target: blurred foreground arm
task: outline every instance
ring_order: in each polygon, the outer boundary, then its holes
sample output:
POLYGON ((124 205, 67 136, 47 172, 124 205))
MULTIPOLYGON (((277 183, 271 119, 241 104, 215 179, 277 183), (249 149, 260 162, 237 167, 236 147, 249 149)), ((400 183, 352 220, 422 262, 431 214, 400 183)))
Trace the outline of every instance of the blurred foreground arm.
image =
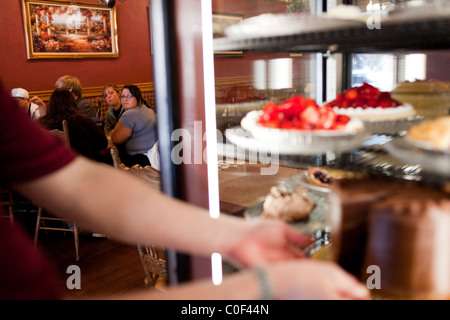
POLYGON ((169 197, 148 187, 138 179, 108 166, 95 163, 82 157, 78 157, 61 169, 49 175, 18 185, 17 189, 55 215, 66 218, 88 228, 103 232, 117 239, 131 243, 149 243, 186 252, 208 256, 214 252, 218 252, 246 266, 264 262, 281 260, 298 257, 300 251, 291 249, 292 245, 303 248, 311 243, 310 239, 286 224, 276 221, 251 222, 231 216, 223 216, 219 219, 212 219, 206 210, 169 197))
MULTIPOLYGON (((273 263, 265 267, 272 296, 272 299, 289 300, 366 300, 370 298, 369 290, 350 275, 345 272, 333 263, 315 260, 303 259, 283 262, 273 263)), ((122 299, 156 299, 179 300, 257 300, 261 299, 262 293, 261 285, 254 273, 249 269, 226 277, 220 286, 213 286, 211 282, 206 280, 188 284, 184 284, 174 289, 170 289, 165 293, 159 293, 155 291, 139 291, 132 294, 118 297, 122 299)))
MULTIPOLYGON (((203 255, 219 252, 245 265, 264 264, 268 262, 293 258, 297 255, 296 251, 291 251, 286 241, 300 245, 309 244, 309 239, 281 222, 275 221, 249 222, 245 220, 226 216, 219 219, 210 218, 207 211, 180 201, 174 200, 150 188, 131 176, 105 165, 98 165, 79 156, 78 158, 62 169, 45 177, 18 186, 19 190, 53 212, 84 225, 101 231, 127 242, 145 242, 203 255)), ((266 270, 270 283, 273 299, 368 299, 368 290, 354 278, 332 263, 315 261, 310 259, 294 259, 287 261, 267 264, 266 270)), ((260 299, 262 294, 260 280, 248 269, 226 277, 220 286, 214 286, 209 279, 171 288, 166 293, 145 290, 117 298, 124 299, 260 299)))

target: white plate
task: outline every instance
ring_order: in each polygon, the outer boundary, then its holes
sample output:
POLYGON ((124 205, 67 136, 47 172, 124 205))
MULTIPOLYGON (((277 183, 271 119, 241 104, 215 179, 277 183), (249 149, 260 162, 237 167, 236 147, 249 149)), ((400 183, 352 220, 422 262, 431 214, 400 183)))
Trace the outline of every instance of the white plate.
POLYGON ((364 121, 373 122, 389 121, 398 120, 403 120, 417 115, 412 105, 407 103, 403 103, 402 105, 395 107, 390 108, 372 107, 363 108, 361 107, 341 108, 337 107, 333 107, 333 109, 337 114, 346 115, 350 117, 360 119, 364 121))
POLYGON ((445 151, 427 148, 420 144, 416 145, 412 144, 406 137, 402 137, 394 139, 385 145, 385 149, 395 158, 409 164, 416 164, 421 166, 423 170, 443 176, 450 177, 450 151, 445 151))
POLYGON ((412 126, 416 125, 424 120, 424 117, 420 116, 412 116, 407 118, 394 120, 372 121, 363 121, 366 131, 375 134, 380 134, 393 135, 409 130, 412 126))
POLYGON ((343 131, 329 130, 304 131, 298 130, 286 130, 273 128, 269 128, 258 125, 256 121, 262 111, 250 111, 242 120, 241 127, 236 127, 226 130, 225 134, 229 141, 241 148, 252 151, 261 152, 270 152, 275 154, 296 155, 315 155, 330 152, 340 153, 358 149, 371 136, 364 129, 363 122, 357 119, 352 119, 348 126, 351 129, 343 131))

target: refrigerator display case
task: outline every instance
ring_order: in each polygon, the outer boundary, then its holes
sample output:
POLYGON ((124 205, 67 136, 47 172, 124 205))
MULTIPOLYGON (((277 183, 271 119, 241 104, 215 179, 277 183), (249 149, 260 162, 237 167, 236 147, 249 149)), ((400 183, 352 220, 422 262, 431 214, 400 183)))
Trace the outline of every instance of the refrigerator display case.
MULTIPOLYGON (((256 142, 274 144, 269 134, 264 139, 244 144, 252 135, 245 130, 229 135, 230 129, 241 129, 242 120, 249 112, 261 110, 269 102, 279 103, 296 95, 301 95, 321 105, 336 98, 338 94, 352 87, 368 83, 407 103, 418 104, 409 85, 428 86, 422 93, 433 100, 432 94, 439 96, 438 105, 429 105, 418 112, 422 119, 415 118, 408 124, 388 123, 390 130, 372 131, 363 136, 351 137, 324 142, 313 137, 294 137, 308 152, 279 152, 278 162, 281 167, 304 170, 311 166, 329 166, 367 170, 374 174, 410 180, 430 181, 441 184, 450 183, 449 152, 438 154, 441 166, 437 169, 426 160, 405 162, 405 158, 395 156, 385 146, 404 135, 409 126, 428 118, 450 114, 450 104, 445 100, 450 91, 445 89, 449 82, 450 34, 450 6, 443 1, 366 1, 261 0, 165 1, 151 0, 152 25, 154 53, 156 96, 159 113, 159 120, 163 189, 170 195, 206 207, 215 212, 221 211, 219 199, 212 200, 212 196, 218 196, 218 185, 217 162, 236 161, 246 163, 255 159, 260 163, 259 150, 254 148, 256 142), (174 165, 169 156, 175 142, 166 134, 176 128, 187 128, 194 133, 198 120, 205 124, 203 144, 216 157, 215 161, 196 165, 174 165), (289 13, 293 13, 298 21, 291 24, 289 13), (438 81, 440 92, 429 89, 438 81), (351 11, 341 11, 342 5, 352 6, 351 11), (207 131, 212 122, 215 127, 213 131, 207 131), (427 109, 433 109, 434 114, 427 113, 427 109)), ((211 260, 207 259, 195 264, 191 258, 174 253, 168 257, 174 283, 210 273, 211 260)))
MULTIPOLYGON (((341 11, 341 7, 350 8, 337 2, 320 1, 315 3, 314 10, 300 13, 296 18, 312 19, 307 24, 298 23, 299 27, 283 24, 285 16, 261 14, 245 21, 237 28, 231 30, 228 37, 214 40, 214 50, 219 51, 234 51, 245 52, 247 63, 252 66, 253 78, 247 85, 253 90, 258 89, 253 106, 248 96, 239 93, 245 102, 241 105, 233 95, 232 103, 224 104, 221 91, 217 95, 217 121, 220 129, 239 126, 243 116, 251 109, 262 108, 267 101, 279 102, 297 93, 316 100, 319 105, 336 98, 336 94, 368 82, 382 91, 390 92, 395 99, 414 105, 419 115, 428 118, 450 114, 448 100, 448 78, 449 38, 447 27, 449 22, 449 6, 441 1, 399 1, 391 2, 357 1, 350 7, 358 9, 359 15, 350 21, 346 18, 333 25, 329 21, 309 18, 310 13, 320 16, 336 17, 330 13, 338 11, 339 19, 350 15, 350 10, 341 11), (414 92, 412 87, 422 87, 425 92, 414 92), (424 96, 425 106, 420 105, 420 96, 424 96), (277 30, 275 18, 282 24, 277 30), (430 99, 437 99, 435 103, 429 104, 430 99), (443 88, 434 90, 434 86, 443 88)), ((282 165, 305 167, 312 164, 323 165, 327 164, 354 165, 359 162, 359 154, 345 152, 340 154, 324 152, 315 156, 280 156, 282 165)), ((422 119, 415 119, 407 123, 390 122, 376 123, 373 133, 380 133, 366 146, 375 148, 398 135, 402 135, 408 127, 422 119)), ((223 70, 231 70, 232 60, 222 61, 216 58, 216 80, 223 70)), ((391 169, 393 175, 402 175, 397 166, 387 166, 385 161, 379 161, 382 165, 381 173, 385 174, 391 169)), ((410 177, 410 167, 405 170, 410 177)), ((230 150, 226 143, 224 150, 230 150)), ((417 173, 422 172, 421 168, 417 168, 417 173)), ((234 61, 240 66, 242 61, 234 61)), ((367 123, 372 128, 375 123, 367 123)))

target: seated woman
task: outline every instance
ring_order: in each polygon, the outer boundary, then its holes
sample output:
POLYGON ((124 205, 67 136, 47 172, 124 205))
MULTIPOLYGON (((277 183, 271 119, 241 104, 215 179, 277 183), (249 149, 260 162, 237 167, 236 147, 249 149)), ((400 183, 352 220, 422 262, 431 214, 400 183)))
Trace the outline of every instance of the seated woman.
POLYGON ((67 120, 69 130, 70 144, 72 148, 80 154, 95 161, 104 162, 112 165, 112 160, 109 152, 105 152, 108 146, 108 141, 104 133, 92 119, 78 112, 76 101, 72 93, 68 89, 59 88, 54 90, 47 105, 47 114, 38 120, 46 129, 50 130, 57 129, 62 131, 62 120, 67 120))
POLYGON ((110 134, 115 127, 118 122, 118 120, 123 112, 123 110, 120 95, 120 90, 116 85, 112 84, 106 84, 103 89, 103 96, 109 108, 106 114, 105 121, 105 130, 106 134, 110 134))
POLYGON ((147 153, 154 145, 157 140, 157 131, 156 114, 146 103, 142 97, 140 89, 134 85, 128 84, 123 87, 121 95, 122 106, 124 110, 116 126, 111 134, 111 139, 114 144, 119 145, 119 153, 122 161, 126 166, 130 167, 137 164, 143 167, 151 164, 150 163, 147 153))

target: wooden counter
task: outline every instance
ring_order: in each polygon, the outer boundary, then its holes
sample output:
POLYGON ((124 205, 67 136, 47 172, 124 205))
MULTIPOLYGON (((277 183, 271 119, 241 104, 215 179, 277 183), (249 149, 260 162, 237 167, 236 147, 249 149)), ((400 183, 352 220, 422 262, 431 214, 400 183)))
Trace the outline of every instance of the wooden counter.
POLYGON ((263 175, 260 169, 270 167, 270 165, 254 164, 247 162, 241 162, 237 163, 219 163, 219 188, 221 207, 221 212, 226 213, 235 214, 247 208, 261 203, 269 192, 272 186, 277 186, 287 179, 304 171, 300 169, 283 167, 281 165, 275 175, 263 175))

